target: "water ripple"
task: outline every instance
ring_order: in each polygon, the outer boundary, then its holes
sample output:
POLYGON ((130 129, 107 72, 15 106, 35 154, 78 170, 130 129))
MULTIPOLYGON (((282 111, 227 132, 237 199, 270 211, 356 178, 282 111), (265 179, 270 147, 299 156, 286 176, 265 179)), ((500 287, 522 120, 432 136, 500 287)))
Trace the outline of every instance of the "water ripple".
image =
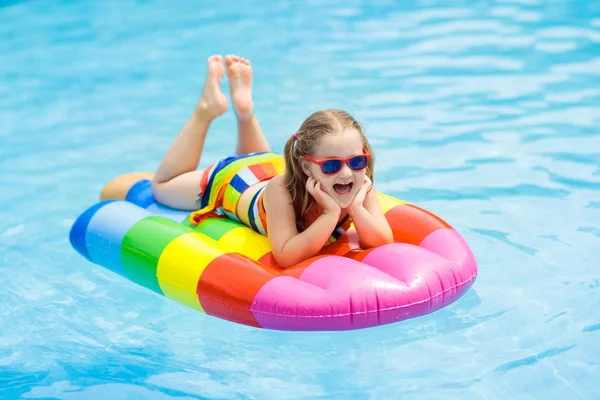
POLYGON ((568 161, 580 164, 592 165, 600 168, 600 153, 591 153, 585 154, 581 153, 559 152, 554 153, 542 153, 542 155, 550 158, 556 161, 568 161))
POLYGON ((472 231, 476 232, 489 237, 493 238, 509 245, 516 248, 525 253, 529 255, 534 255, 539 252, 535 248, 529 247, 519 243, 514 242, 508 239, 510 233, 487 229, 479 229, 471 228, 472 231))
POLYGON ((600 201, 592 201, 588 203, 587 207, 598 209, 600 209, 600 201))
POLYGON ((516 368, 535 365, 538 362, 546 358, 553 357, 562 354, 572 349, 577 345, 573 344, 573 345, 566 346, 558 348, 553 348, 539 353, 535 355, 513 361, 508 362, 500 365, 494 370, 497 372, 504 373, 516 368))
POLYGON ((558 313, 552 316, 543 322, 546 323, 550 322, 554 320, 556 320, 555 319, 567 314, 567 311, 563 311, 563 312, 558 313))
POLYGON ((566 63, 555 65, 551 67, 551 71, 556 73, 563 74, 576 74, 580 75, 585 74, 596 75, 600 75, 600 57, 594 59, 583 62, 566 63))
POLYGON ((572 192, 563 189, 559 189, 544 187, 539 185, 525 184, 509 187, 487 187, 483 188, 473 187, 466 187, 455 190, 448 190, 425 188, 410 188, 404 191, 398 190, 396 184, 389 184, 384 183, 377 185, 384 191, 391 192, 408 201, 441 200, 451 201, 470 200, 474 199, 479 200, 489 200, 493 198, 516 197, 564 198, 572 192))
POLYGON ((596 190, 600 190, 600 182, 588 181, 581 179, 572 178, 560 175, 551 171, 546 168, 542 167, 535 167, 532 169, 546 172, 547 175, 550 181, 566 186, 570 188, 574 188, 596 190))
POLYGON ((586 326, 583 330, 583 332, 592 332, 600 330, 600 323, 597 324, 588 326, 586 326))
POLYGON ((583 226, 578 228, 577 227, 577 231, 588 233, 589 233, 597 237, 600 237, 600 228, 595 226, 583 226))

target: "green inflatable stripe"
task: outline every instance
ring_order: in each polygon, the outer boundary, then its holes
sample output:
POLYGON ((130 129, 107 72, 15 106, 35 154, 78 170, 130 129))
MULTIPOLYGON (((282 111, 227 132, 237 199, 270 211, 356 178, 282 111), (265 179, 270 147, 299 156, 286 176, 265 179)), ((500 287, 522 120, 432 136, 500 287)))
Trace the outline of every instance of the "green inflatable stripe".
POLYGON ((170 242, 176 238, 184 234, 191 233, 190 229, 178 223, 160 216, 150 216, 139 221, 128 231, 124 238, 122 243, 120 256, 125 274, 129 279, 138 284, 148 288, 160 294, 164 294, 160 288, 157 277, 157 269, 158 261, 163 251, 170 242))
POLYGON ((200 223, 196 229, 196 231, 208 236, 217 241, 226 233, 233 229, 240 227, 245 225, 227 218, 208 218, 200 223))
POLYGON ((197 226, 194 224, 190 222, 189 216, 187 216, 181 223, 183 226, 188 227, 192 229, 196 229, 197 226))

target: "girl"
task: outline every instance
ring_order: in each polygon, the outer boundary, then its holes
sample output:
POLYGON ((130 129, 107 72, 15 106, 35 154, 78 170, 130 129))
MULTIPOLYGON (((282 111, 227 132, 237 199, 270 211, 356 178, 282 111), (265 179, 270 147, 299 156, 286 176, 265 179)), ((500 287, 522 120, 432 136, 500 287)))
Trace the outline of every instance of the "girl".
POLYGON ((378 246, 392 242, 392 231, 383 213, 372 185, 374 159, 371 148, 358 122, 346 112, 337 110, 319 111, 308 117, 297 132, 290 137, 284 147, 284 157, 272 153, 254 114, 251 92, 252 70, 248 60, 231 55, 225 57, 225 69, 222 56, 215 55, 208 58, 208 73, 202 93, 194 112, 171 146, 155 174, 131 174, 111 181, 103 191, 102 198, 123 197, 130 185, 141 178, 151 179, 153 194, 157 201, 172 208, 194 210, 190 217, 192 222, 197 224, 209 215, 220 214, 239 221, 268 236, 274 257, 280 267, 287 268, 315 255, 327 244, 336 240, 354 223, 362 248, 378 246), (226 70, 230 85, 230 94, 237 117, 238 133, 236 155, 222 159, 203 170, 196 170, 209 126, 214 119, 224 113, 228 108, 227 99, 219 87, 226 70))

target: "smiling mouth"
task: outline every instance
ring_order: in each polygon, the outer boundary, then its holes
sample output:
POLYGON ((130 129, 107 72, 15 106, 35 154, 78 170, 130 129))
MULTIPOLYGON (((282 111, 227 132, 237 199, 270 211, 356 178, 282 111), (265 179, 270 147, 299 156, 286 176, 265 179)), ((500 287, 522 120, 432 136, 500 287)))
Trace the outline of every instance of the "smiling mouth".
POLYGON ((336 193, 341 195, 345 195, 349 194, 352 189, 354 183, 350 182, 349 183, 341 184, 334 184, 333 187, 336 193))

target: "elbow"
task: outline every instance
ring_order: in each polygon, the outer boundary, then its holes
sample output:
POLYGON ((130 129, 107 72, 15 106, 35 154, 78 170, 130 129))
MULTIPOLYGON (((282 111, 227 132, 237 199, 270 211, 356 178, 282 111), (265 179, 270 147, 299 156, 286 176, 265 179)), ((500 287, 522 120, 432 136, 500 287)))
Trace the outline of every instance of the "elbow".
POLYGON ((380 242, 379 246, 381 246, 389 244, 394 242, 393 234, 391 230, 392 229, 390 229, 383 234, 380 240, 380 242))
POLYGON ((278 263, 278 267, 282 269, 287 269, 291 267, 296 264, 286 263, 278 263))
POLYGON ((273 256, 279 268, 285 269, 293 267, 318 254, 325 244, 326 243, 321 244, 317 242, 309 243, 303 243, 302 241, 292 240, 295 238, 290 238, 277 252, 274 248, 272 251, 273 256))
POLYGON ((284 250, 285 246, 279 251, 273 251, 272 253, 278 267, 282 269, 286 269, 291 267, 295 265, 296 263, 284 250))
POLYGON ((279 268, 286 269, 294 266, 302 260, 297 259, 294 255, 290 250, 291 250, 288 244, 289 240, 277 251, 273 250, 272 254, 279 268))
POLYGON ((286 269, 291 267, 295 265, 295 263, 290 260, 289 257, 286 257, 281 254, 277 254, 273 253, 273 256, 276 262, 278 267, 282 269, 286 269))
POLYGON ((380 234, 380 246, 392 243, 394 242, 394 238, 393 233, 391 226, 387 222, 382 230, 380 234))
POLYGON ((393 234, 391 230, 383 232, 377 236, 373 237, 369 240, 360 240, 360 247, 363 249, 378 247, 389 244, 394 242, 393 234))
POLYGON ((384 239, 384 244, 389 244, 394 242, 393 231, 392 233, 391 227, 386 233, 384 239))

